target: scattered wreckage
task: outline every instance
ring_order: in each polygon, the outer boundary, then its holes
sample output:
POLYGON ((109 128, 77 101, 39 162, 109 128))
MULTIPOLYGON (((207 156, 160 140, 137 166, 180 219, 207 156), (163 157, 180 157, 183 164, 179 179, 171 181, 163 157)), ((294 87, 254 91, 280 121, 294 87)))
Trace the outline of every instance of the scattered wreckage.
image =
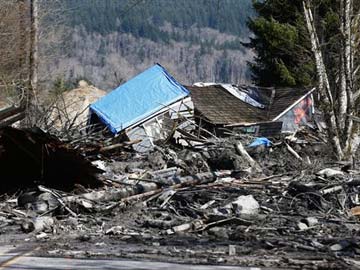
POLYGON ((331 159, 325 134, 319 130, 320 123, 309 125, 313 113, 312 90, 300 92, 290 98, 287 91, 255 88, 239 93, 239 87, 225 85, 200 85, 183 88, 161 65, 156 65, 90 105, 90 123, 67 121, 66 128, 52 125, 61 115, 55 116, 50 110, 42 117, 38 128, 19 129, 8 126, 0 129, 0 170, 2 182, 0 186, 3 195, 0 207, 1 231, 7 234, 7 241, 35 241, 40 248, 39 254, 73 257, 115 257, 143 258, 195 263, 208 263, 293 269, 357 269, 359 262, 360 173, 356 158, 353 164, 336 162, 331 159), (242 120, 237 116, 230 119, 232 107, 229 95, 237 95, 235 104, 243 104, 238 109, 247 112, 242 120), (281 108, 274 107, 276 96, 283 97, 281 108), (291 133, 282 134, 280 129, 292 127, 291 133), (292 123, 280 128, 278 122, 283 120, 292 123), (266 127, 270 128, 267 138, 258 136, 266 132, 266 127), (262 99, 254 98, 254 94, 264 95, 262 99), (295 126, 301 123, 308 123, 304 128, 295 126), (207 109, 205 100, 212 100, 207 109), (21 229, 24 233, 22 238, 18 233, 21 229))

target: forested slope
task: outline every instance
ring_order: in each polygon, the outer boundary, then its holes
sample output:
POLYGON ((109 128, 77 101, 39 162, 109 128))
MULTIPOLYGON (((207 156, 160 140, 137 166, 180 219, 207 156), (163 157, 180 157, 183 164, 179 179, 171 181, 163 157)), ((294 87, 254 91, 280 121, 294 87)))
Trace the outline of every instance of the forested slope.
POLYGON ((186 84, 198 81, 214 81, 240 83, 250 79, 246 62, 252 59, 252 53, 241 45, 241 41, 247 41, 250 34, 246 24, 248 17, 253 15, 251 0, 117 0, 62 0, 56 4, 41 0, 41 9, 45 15, 41 18, 42 35, 40 47, 41 61, 39 68, 41 81, 46 82, 49 77, 53 80, 62 79, 67 82, 73 82, 80 78, 85 78, 102 88, 111 89, 156 62, 160 63, 170 70, 180 81, 186 84))

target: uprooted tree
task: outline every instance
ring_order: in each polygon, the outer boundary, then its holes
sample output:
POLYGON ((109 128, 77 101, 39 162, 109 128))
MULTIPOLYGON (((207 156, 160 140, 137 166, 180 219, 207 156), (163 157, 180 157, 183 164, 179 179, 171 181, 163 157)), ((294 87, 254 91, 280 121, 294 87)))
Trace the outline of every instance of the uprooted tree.
POLYGON ((326 123, 328 127, 328 135, 337 158, 341 160, 347 160, 352 158, 359 146, 359 130, 360 126, 359 119, 359 97, 360 95, 358 71, 360 67, 359 51, 360 17, 359 9, 360 4, 356 1, 350 0, 345 0, 335 1, 338 5, 338 11, 334 19, 338 26, 338 31, 337 35, 333 35, 332 39, 336 41, 331 49, 324 50, 325 47, 319 37, 319 31, 322 31, 314 14, 316 7, 315 1, 308 0, 304 0, 303 5, 304 13, 307 27, 310 37, 312 49, 315 59, 318 82, 318 90, 320 97, 321 106, 324 113, 326 123))

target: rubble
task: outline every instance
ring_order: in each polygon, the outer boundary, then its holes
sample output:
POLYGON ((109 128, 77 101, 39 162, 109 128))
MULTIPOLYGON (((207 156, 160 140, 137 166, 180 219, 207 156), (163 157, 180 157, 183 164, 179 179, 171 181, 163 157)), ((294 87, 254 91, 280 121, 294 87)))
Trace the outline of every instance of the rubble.
MULTIPOLYGON (((24 192, 13 199, 3 201, 0 205, 0 212, 3 222, 2 230, 22 231, 33 241, 41 241, 43 250, 57 250, 53 255, 70 254, 81 257, 87 254, 74 252, 85 245, 93 245, 94 253, 109 256, 109 247, 115 248, 123 256, 131 257, 133 253, 129 251, 126 243, 135 243, 143 247, 140 253, 145 257, 155 252, 160 256, 179 256, 178 248, 187 256, 180 259, 189 262, 213 262, 211 258, 217 254, 232 264, 245 264, 255 266, 268 265, 274 267, 303 267, 313 265, 335 269, 341 265, 351 269, 351 260, 338 261, 331 253, 339 257, 359 259, 357 242, 360 229, 358 218, 360 174, 356 169, 334 172, 326 167, 327 145, 312 135, 310 129, 298 131, 295 139, 290 140, 283 137, 271 138, 272 144, 260 151, 238 145, 249 145, 252 139, 242 135, 214 140, 210 138, 206 147, 199 149, 189 147, 184 149, 176 145, 158 146, 150 153, 140 154, 131 151, 122 159, 117 158, 117 152, 103 156, 99 154, 94 164, 99 167, 95 175, 104 186, 88 189, 90 182, 82 182, 82 189, 74 182, 71 193, 65 192, 71 190, 62 179, 62 186, 43 179, 42 186, 34 180, 33 190, 24 192), (314 159, 311 164, 300 160, 287 150, 289 145, 302 155, 314 159), (72 241, 74 251, 65 245, 67 241, 72 241), (46 244, 56 238, 56 246, 46 244), (251 251, 251 259, 245 260, 251 251), (114 247, 116 241, 123 243, 114 247)), ((49 153, 74 151, 42 133, 40 137, 30 131, 21 131, 8 128, 2 130, 2 134, 11 134, 26 146, 24 137, 30 139, 35 146, 40 142, 46 145, 49 153)), ((92 168, 90 162, 81 161, 81 169, 92 168)), ((56 166, 57 180, 60 181, 61 170, 56 166)), ((15 151, 6 144, 5 151, 15 151)), ((125 149, 123 144, 117 149, 125 149)))
POLYGON ((256 201, 252 195, 246 195, 248 196, 241 195, 243 196, 240 196, 230 203, 222 207, 214 209, 214 213, 220 215, 231 215, 250 216, 255 215, 257 214, 260 207, 259 203, 256 201))
POLYGON ((323 169, 317 173, 317 175, 322 177, 329 178, 336 175, 341 175, 345 174, 341 171, 330 168, 326 168, 324 169, 323 169))
POLYGON ((85 187, 100 187, 103 183, 95 175, 103 171, 96 168, 77 151, 62 142, 58 139, 44 132, 38 128, 20 130, 10 127, 6 127, 0 130, 0 175, 3 180, 0 184, 0 193, 10 192, 14 192, 21 188, 23 189, 35 187, 39 184, 43 184, 48 187, 68 191, 73 189, 75 184, 79 184, 85 187))
POLYGON ((61 131, 49 128, 47 120, 40 127, 29 129, 18 129, 8 125, 0 129, 0 194, 0 233, 8 236, 1 241, 9 243, 27 241, 40 247, 39 253, 55 256, 88 257, 119 257, 156 259, 183 262, 220 264, 292 269, 355 269, 360 257, 359 241, 360 221, 360 175, 358 157, 351 164, 334 162, 329 154, 329 146, 323 133, 308 125, 289 134, 277 134, 268 138, 254 136, 228 127, 220 135, 196 122, 181 118, 181 123, 175 123, 166 140, 152 140, 150 151, 136 151, 143 139, 138 137, 128 140, 130 130, 115 135, 102 128, 73 126, 61 131))
POLYGON ((34 231, 37 233, 47 230, 47 231, 51 230, 54 225, 55 222, 53 218, 48 216, 44 216, 42 217, 40 216, 33 219, 34 220, 24 221, 21 226, 21 227, 24 232, 28 233, 34 231))

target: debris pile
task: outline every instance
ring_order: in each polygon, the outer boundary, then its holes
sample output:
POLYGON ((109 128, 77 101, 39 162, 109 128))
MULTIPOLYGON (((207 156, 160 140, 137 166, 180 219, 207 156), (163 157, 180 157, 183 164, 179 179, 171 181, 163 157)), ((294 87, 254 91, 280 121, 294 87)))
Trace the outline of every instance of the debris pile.
POLYGON ((89 106, 100 98, 106 95, 106 92, 88 84, 86 81, 81 80, 77 88, 63 93, 57 97, 53 105, 49 117, 48 122, 48 126, 52 128, 56 132, 63 132, 67 129, 71 129, 73 126, 86 128, 88 122, 89 106))
POLYGON ((24 189, 34 187, 38 184, 43 184, 52 188, 68 191, 73 189, 75 184, 79 184, 85 187, 99 187, 103 183, 97 179, 96 174, 102 171, 94 166, 88 161, 77 151, 69 147, 56 138, 44 132, 38 128, 27 129, 21 130, 10 127, 6 127, 0 130, 0 175, 2 180, 0 184, 0 193, 7 193, 15 192, 19 189, 24 189))
MULTIPOLYGON (((277 122, 257 122, 259 130, 251 132, 252 126, 210 126, 192 116, 198 109, 191 106, 191 96, 187 89, 177 83, 161 66, 157 65, 92 104, 87 117, 82 114, 82 121, 76 121, 78 114, 73 114, 60 129, 55 123, 62 114, 54 116, 51 110, 45 110, 34 129, 18 129, 7 125, 0 129, 0 187, 1 199, 0 206, 1 234, 7 234, 2 244, 27 241, 41 247, 38 253, 54 256, 83 257, 129 257, 195 263, 208 263, 293 269, 356 269, 360 258, 360 198, 360 174, 357 156, 351 164, 331 160, 329 144, 319 123, 312 125, 306 120, 306 126, 287 134, 281 133, 277 122), (128 102, 127 97, 138 98, 137 103, 151 101, 134 109, 131 104, 118 108, 118 102, 128 102), (255 136, 264 133, 267 126, 274 129, 267 138, 255 136), (144 80, 148 82, 147 88, 137 87, 144 80), (146 89, 146 100, 140 100, 146 89), (159 96, 164 104, 157 102, 159 96), (166 91, 173 92, 166 97, 166 91)), ((230 93, 243 95, 237 102, 249 101, 245 106, 254 106, 255 90, 244 95, 231 86, 230 93)), ((286 114, 300 104, 293 104, 289 110, 274 113, 295 118, 286 114)), ((217 118, 213 111, 202 109, 204 116, 217 118)), ((310 92, 306 92, 308 100, 306 111, 311 114, 310 92)), ((256 107, 256 111, 266 108, 265 101, 256 107)), ((0 121, 7 111, 0 111, 0 121)))
MULTIPOLYGON (((350 269, 359 257, 359 229, 360 202, 358 197, 360 185, 360 171, 354 170, 352 164, 337 164, 326 158, 328 147, 321 137, 308 129, 301 130, 291 136, 272 138, 264 143, 244 135, 226 138, 211 138, 201 147, 182 147, 178 145, 156 146, 152 152, 140 154, 127 148, 119 147, 116 152, 96 155, 99 159, 85 163, 86 157, 76 154, 48 135, 6 128, 2 130, 1 144, 6 153, 14 153, 12 157, 2 154, 1 158, 10 164, 16 157, 22 165, 29 163, 29 170, 46 163, 43 177, 34 174, 31 189, 24 189, 27 183, 21 182, 17 187, 23 191, 15 197, 3 199, 1 205, 2 231, 23 231, 25 237, 38 242, 48 254, 62 256, 107 256, 148 257, 155 253, 157 258, 165 259, 170 256, 182 261, 202 263, 222 263, 261 266, 302 268, 306 266, 333 269, 340 267, 350 269), (88 189, 90 183, 97 184, 101 183, 104 187, 88 189), (69 179, 76 179, 69 194, 69 179), (43 153, 58 155, 52 158, 43 153), (127 154, 119 155, 119 148, 127 154), (94 174, 98 182, 91 182, 94 174), (23 163, 19 158, 27 158, 23 163), (130 248, 129 243, 136 246, 130 248)), ((32 174, 24 167, 18 171, 20 180, 32 174)), ((11 179, 11 171, 4 166, 1 171, 6 173, 5 179, 11 179)))

